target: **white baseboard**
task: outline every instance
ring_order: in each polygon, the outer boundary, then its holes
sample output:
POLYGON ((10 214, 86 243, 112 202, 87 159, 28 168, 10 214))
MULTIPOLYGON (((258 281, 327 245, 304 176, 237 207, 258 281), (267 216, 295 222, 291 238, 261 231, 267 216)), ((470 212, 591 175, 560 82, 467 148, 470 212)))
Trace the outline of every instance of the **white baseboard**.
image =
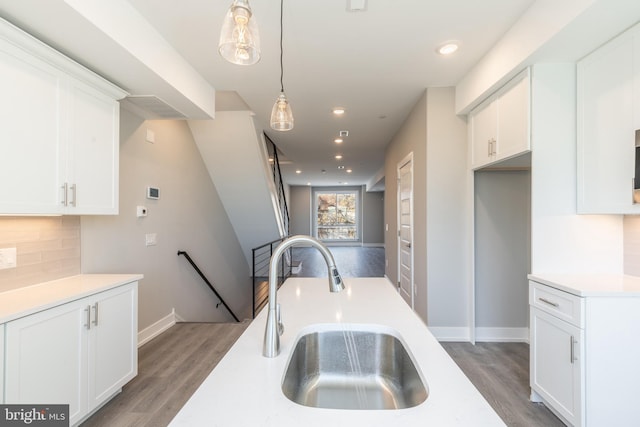
POLYGON ((529 328, 512 328, 490 327, 476 327, 476 341, 481 342, 529 342, 529 328))
POLYGON ((175 312, 175 309, 172 309, 172 312, 143 330, 138 332, 138 347, 142 346, 160 334, 168 329, 176 323, 178 317, 175 312))
POLYGON ((469 327, 429 327, 430 332, 431 331, 438 341, 443 342, 469 342, 470 338, 469 327))
MULTIPOLYGON (((475 331, 475 338, 476 342, 524 342, 529 343, 529 328, 508 328, 478 327, 475 331)), ((470 342, 471 340, 468 327, 428 327, 439 342, 470 342)))

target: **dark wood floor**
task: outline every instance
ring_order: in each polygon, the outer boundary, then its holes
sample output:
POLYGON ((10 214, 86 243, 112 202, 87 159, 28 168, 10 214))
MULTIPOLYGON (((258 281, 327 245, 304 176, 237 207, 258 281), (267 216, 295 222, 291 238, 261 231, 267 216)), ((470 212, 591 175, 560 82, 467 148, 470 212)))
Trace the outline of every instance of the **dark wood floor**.
MULTIPOLYGON (((385 273, 385 259, 384 248, 380 247, 356 247, 330 246, 329 249, 335 260, 337 269, 343 277, 383 277, 385 273)), ((294 247, 292 256, 293 261, 302 261, 301 272, 295 275, 298 277, 327 277, 327 266, 321 254, 317 249, 309 247, 294 247)))

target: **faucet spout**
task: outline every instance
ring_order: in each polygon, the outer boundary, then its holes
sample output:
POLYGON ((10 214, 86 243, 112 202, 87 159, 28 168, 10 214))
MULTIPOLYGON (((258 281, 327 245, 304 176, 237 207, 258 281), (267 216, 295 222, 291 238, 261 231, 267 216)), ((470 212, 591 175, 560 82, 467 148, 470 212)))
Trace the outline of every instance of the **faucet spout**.
POLYGON ((316 239, 310 236, 301 235, 297 235, 285 239, 274 251, 270 259, 269 278, 269 298, 267 319, 263 347, 263 356, 271 358, 278 356, 280 349, 280 342, 279 337, 284 329, 280 319, 280 309, 277 302, 277 273, 278 263, 283 253, 289 248, 299 243, 304 243, 309 244, 319 250, 323 256, 328 268, 329 282, 329 288, 330 292, 338 292, 344 289, 344 283, 336 267, 334 258, 326 246, 316 239))

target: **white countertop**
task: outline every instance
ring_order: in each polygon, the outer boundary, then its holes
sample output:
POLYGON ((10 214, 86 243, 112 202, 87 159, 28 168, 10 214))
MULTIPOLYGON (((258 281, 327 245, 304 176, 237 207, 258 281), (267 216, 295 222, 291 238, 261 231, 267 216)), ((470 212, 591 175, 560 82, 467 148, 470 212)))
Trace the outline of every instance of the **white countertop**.
POLYGON ((128 283, 142 279, 144 275, 138 274, 83 274, 69 277, 0 293, 0 324, 22 317, 62 304, 75 300, 128 283))
POLYGON ((275 358, 262 357, 262 348, 267 309, 261 312, 172 421, 171 426, 222 426, 226 427, 289 426, 364 426, 368 427, 385 426, 505 426, 500 418, 452 360, 420 319, 412 312, 386 278, 345 278, 346 289, 339 293, 329 293, 327 278, 292 278, 287 280, 278 293, 278 301, 281 305, 284 333, 281 337, 281 354, 275 358), (398 332, 410 350, 422 373, 429 390, 429 396, 425 402, 413 408, 394 410, 345 410, 310 408, 295 403, 287 399, 281 391, 281 382, 289 355, 301 329, 314 324, 336 322, 348 324, 384 325, 398 332))
POLYGON ((527 277, 533 281, 544 284, 575 295, 583 297, 640 297, 640 277, 635 276, 611 274, 531 274, 527 277))

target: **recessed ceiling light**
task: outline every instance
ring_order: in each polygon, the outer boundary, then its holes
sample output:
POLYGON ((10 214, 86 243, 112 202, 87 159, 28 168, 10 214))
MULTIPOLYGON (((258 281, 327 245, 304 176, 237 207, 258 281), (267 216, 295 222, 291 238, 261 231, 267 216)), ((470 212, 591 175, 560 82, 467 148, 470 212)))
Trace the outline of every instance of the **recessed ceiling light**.
POLYGON ((352 173, 352 169, 347 169, 346 172, 348 173, 352 173))
POLYGON ((337 144, 339 144, 343 142, 344 140, 341 138, 338 138, 334 139, 334 142, 337 144))
POLYGON ((443 44, 436 49, 437 53, 441 55, 449 55, 457 51, 459 47, 459 42, 455 41, 450 41, 443 44))
POLYGON ((342 170, 346 167, 344 165, 340 165, 336 167, 340 170, 342 170))
POLYGON ((334 107, 332 111, 334 115, 338 115, 339 116, 344 114, 345 113, 345 109, 342 107, 334 107))
POLYGON ((298 169, 299 170, 294 171, 297 173, 295 174, 301 174, 302 171, 298 169))
POLYGON ((343 156, 339 154, 335 156, 335 159, 339 160, 343 158, 343 156))
POLYGON ((309 186, 312 184, 309 182, 307 182, 307 185, 309 186))

